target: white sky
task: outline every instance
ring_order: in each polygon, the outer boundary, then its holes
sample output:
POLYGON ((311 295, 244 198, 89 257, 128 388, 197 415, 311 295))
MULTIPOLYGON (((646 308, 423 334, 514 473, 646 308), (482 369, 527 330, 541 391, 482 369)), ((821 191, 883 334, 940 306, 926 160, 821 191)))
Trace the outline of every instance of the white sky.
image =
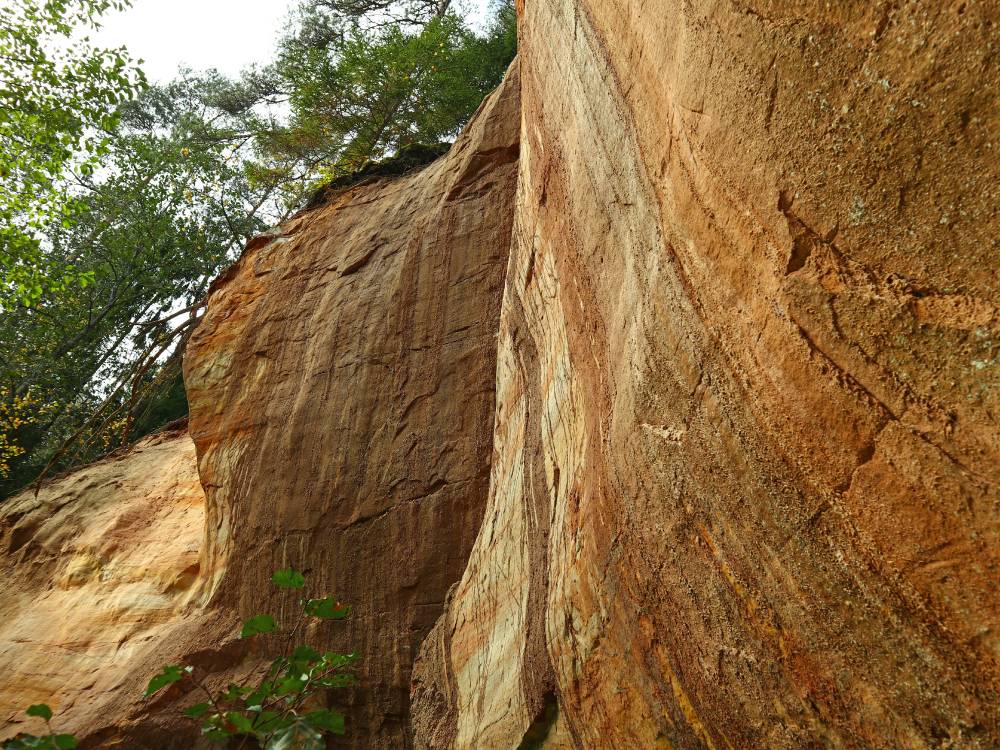
POLYGON ((271 59, 275 43, 289 13, 297 4, 296 0, 136 0, 130 9, 119 13, 109 13, 103 17, 102 30, 90 36, 95 45, 109 47, 126 46, 133 57, 144 59, 143 68, 151 82, 166 82, 174 78, 181 64, 196 69, 215 68, 226 75, 235 75, 250 63, 266 63, 271 59))
MULTIPOLYGON (((133 58, 144 59, 142 67, 151 83, 164 83, 173 79, 182 65, 198 70, 215 68, 225 75, 234 76, 251 63, 263 64, 270 61, 278 38, 290 13, 298 4, 297 0, 134 0, 133 5, 125 11, 105 14, 100 32, 90 35, 95 46, 110 47, 126 46, 133 58)), ((469 13, 469 21, 478 28, 487 18, 491 0, 459 0, 452 5, 461 12, 469 13)))

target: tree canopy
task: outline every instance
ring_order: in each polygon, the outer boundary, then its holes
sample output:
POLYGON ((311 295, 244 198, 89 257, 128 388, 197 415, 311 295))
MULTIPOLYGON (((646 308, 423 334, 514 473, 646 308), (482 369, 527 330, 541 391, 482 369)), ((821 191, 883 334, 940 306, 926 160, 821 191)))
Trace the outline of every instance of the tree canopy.
POLYGON ((117 106, 133 97, 144 86, 144 78, 124 49, 100 49, 74 38, 74 30, 95 28, 100 15, 108 10, 125 8, 123 0, 12 0, 0 8, 0 303, 9 306, 12 300, 37 301, 46 290, 58 291, 69 283, 85 281, 64 258, 41 251, 45 230, 52 224, 71 225, 76 218, 78 206, 66 178, 68 171, 91 174, 104 153, 108 136, 117 128, 117 106))

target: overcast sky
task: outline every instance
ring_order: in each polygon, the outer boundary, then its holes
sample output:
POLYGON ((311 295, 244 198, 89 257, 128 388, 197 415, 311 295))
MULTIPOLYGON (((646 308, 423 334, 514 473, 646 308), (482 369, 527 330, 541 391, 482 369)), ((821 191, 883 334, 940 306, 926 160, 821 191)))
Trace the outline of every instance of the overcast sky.
MULTIPOLYGON (((181 64, 196 69, 214 68, 233 77, 251 63, 266 63, 271 60, 276 41, 290 12, 298 5, 297 0, 134 0, 133 5, 124 12, 110 13, 103 17, 103 28, 91 38, 97 45, 107 47, 126 46, 134 58, 141 58, 145 61, 142 67, 151 82, 163 83, 173 79, 181 64)), ((485 20, 490 0, 459 0, 453 7, 469 12, 472 23, 478 26, 485 20)))
POLYGON ((145 60, 142 67, 152 82, 165 82, 172 79, 182 64, 195 69, 216 68, 225 74, 234 75, 251 63, 266 63, 271 59, 275 43, 289 12, 296 4, 295 0, 135 0, 133 6, 124 12, 107 14, 103 20, 103 29, 91 38, 97 45, 109 47, 126 46, 133 57, 145 60))

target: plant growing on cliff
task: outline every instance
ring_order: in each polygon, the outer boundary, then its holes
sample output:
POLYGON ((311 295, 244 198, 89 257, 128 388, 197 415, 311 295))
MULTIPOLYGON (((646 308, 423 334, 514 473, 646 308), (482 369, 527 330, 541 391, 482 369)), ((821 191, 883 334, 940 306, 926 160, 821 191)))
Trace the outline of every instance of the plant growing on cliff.
MULTIPOLYGON (((268 614, 255 615, 243 623, 240 638, 255 639, 265 636, 285 635, 288 645, 284 654, 271 661, 268 669, 255 680, 249 678, 242 683, 230 683, 225 689, 212 690, 192 666, 169 665, 163 668, 149 683, 144 695, 149 697, 173 685, 187 686, 190 692, 197 692, 204 700, 187 708, 184 715, 200 723, 203 735, 212 740, 225 742, 237 737, 246 742, 252 741, 265 750, 322 750, 326 747, 324 736, 344 733, 344 718, 342 714, 327 707, 325 697, 327 690, 346 687, 355 681, 348 668, 359 657, 354 653, 322 652, 307 645, 291 645, 302 627, 310 620, 341 620, 349 614, 350 608, 339 603, 333 597, 313 598, 301 597, 298 602, 302 612, 291 627, 281 632, 275 618, 268 614)), ((305 587, 305 576, 297 571, 289 569, 275 572, 271 580, 279 589, 300 590, 305 587)))
POLYGON ((51 708, 45 704, 36 704, 29 707, 26 711, 27 715, 42 719, 45 723, 48 733, 39 736, 23 733, 3 744, 4 750, 72 750, 77 747, 77 740, 72 734, 56 733, 51 726, 51 719, 53 715, 51 708))
POLYGON ((287 91, 291 114, 288 126, 260 141, 265 151, 278 160, 308 154, 321 178, 335 178, 355 170, 368 160, 379 160, 412 143, 432 143, 453 138, 476 109, 485 95, 499 84, 516 48, 516 25, 511 6, 503 5, 485 35, 474 33, 464 19, 449 10, 449 2, 424 3, 406 8, 404 3, 363 0, 336 0, 304 2, 299 32, 284 38, 270 73, 275 87, 287 91), (386 23, 385 15, 402 19, 395 23, 386 23))

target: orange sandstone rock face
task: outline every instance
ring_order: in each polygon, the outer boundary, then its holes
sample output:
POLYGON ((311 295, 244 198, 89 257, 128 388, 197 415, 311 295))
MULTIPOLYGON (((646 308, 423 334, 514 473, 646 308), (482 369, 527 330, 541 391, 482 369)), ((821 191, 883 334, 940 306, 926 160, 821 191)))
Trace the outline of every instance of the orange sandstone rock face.
POLYGON ((413 682, 415 745, 422 748, 991 748, 1000 745, 1000 292, 998 288, 1000 136, 997 11, 982 3, 642 3, 631 0, 546 0, 521 4, 522 144, 514 233, 500 321, 494 458, 487 510, 467 568, 419 658, 413 682))
POLYGON ((1000 745, 1000 294, 998 282, 998 13, 980 3, 672 2, 541 0, 520 7, 521 60, 446 157, 417 172, 349 187, 256 241, 215 286, 184 363, 200 486, 185 433, 163 434, 0 507, 5 581, 0 590, 0 704, 11 719, 33 700, 52 702, 65 726, 95 747, 188 748, 196 744, 177 716, 185 695, 140 702, 143 684, 162 663, 194 663, 224 678, 256 663, 235 638, 240 617, 291 608, 267 583, 271 570, 291 565, 356 609, 352 621, 307 634, 317 644, 362 652, 362 686, 348 697, 349 747, 400 748, 992 748, 1000 745))
POLYGON ((447 156, 408 176, 368 182, 336 192, 325 205, 298 215, 269 236, 252 241, 241 260, 213 285, 205 318, 188 345, 184 364, 191 428, 207 498, 207 544, 204 575, 211 582, 214 608, 244 617, 278 607, 269 582, 271 571, 290 566, 303 571, 316 592, 334 594, 354 608, 353 618, 308 636, 319 644, 361 653, 360 687, 350 698, 347 744, 354 747, 404 747, 407 743, 410 670, 420 642, 441 613, 447 589, 460 577, 477 531, 487 495, 493 432, 496 332, 511 229, 519 138, 518 79, 515 71, 484 104, 447 156))
POLYGON ((46 485, 37 500, 28 492, 0 506, 5 548, 0 552, 0 709, 7 724, 3 736, 42 728, 22 714, 29 703, 51 703, 59 731, 74 732, 87 746, 169 750, 209 747, 180 710, 201 699, 179 688, 143 701, 145 683, 165 664, 194 664, 213 688, 249 674, 263 659, 237 638, 240 620, 256 613, 291 614, 295 604, 270 586, 271 571, 291 565, 307 574, 312 591, 335 594, 355 608, 352 619, 303 636, 313 645, 361 652, 360 688, 347 696, 348 735, 338 746, 399 748, 409 746, 409 674, 420 643, 442 611, 447 590, 462 574, 485 506, 492 448, 498 317, 513 216, 519 137, 519 80, 515 70, 485 103, 446 157, 403 177, 376 178, 335 193, 324 203, 250 243, 241 260, 213 285, 203 322, 188 345, 184 364, 193 444, 186 431, 150 437, 128 451, 46 485))
MULTIPOLYGON (((143 688, 151 675, 191 645, 190 626, 199 620, 201 585, 199 558, 204 532, 204 495, 197 475, 194 447, 184 429, 149 436, 134 447, 44 485, 37 497, 31 489, 0 505, 2 585, 0 589, 0 714, 5 738, 21 731, 41 733, 42 723, 23 714, 28 705, 46 701, 55 711, 54 725, 100 746, 138 747, 129 739, 144 719, 143 688)), ((142 727, 143 737, 156 737, 155 726, 142 727)))

